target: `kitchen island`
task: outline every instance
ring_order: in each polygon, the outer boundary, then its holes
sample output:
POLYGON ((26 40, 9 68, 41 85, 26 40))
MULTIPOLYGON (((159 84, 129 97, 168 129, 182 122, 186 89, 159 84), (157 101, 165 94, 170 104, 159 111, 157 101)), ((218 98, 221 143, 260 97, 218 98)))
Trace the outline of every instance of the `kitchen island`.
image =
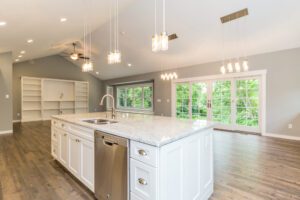
POLYGON ((213 139, 212 141, 214 123, 206 121, 183 120, 167 117, 149 115, 122 113, 118 113, 116 118, 111 121, 117 123, 107 123, 103 124, 89 123, 97 119, 110 119, 109 113, 104 112, 100 113, 93 113, 52 116, 52 156, 68 170, 79 180, 92 191, 95 192, 95 131, 100 131, 104 133, 128 139, 128 195, 127 199, 136 200, 190 200, 194 199, 205 200, 209 198, 213 192, 213 139))

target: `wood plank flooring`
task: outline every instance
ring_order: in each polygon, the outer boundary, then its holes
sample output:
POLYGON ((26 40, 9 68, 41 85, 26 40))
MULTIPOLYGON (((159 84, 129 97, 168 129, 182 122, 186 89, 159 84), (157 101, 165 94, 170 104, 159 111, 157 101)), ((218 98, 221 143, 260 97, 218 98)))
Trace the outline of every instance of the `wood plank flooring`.
MULTIPOLYGON (((246 135, 235 133, 218 132, 214 135, 215 175, 215 191, 210 200, 300 200, 300 142, 268 138, 250 135, 246 135)), ((0 135, 0 200, 75 200, 85 200, 94 199, 92 194, 54 161, 51 157, 50 152, 50 122, 35 122, 33 123, 14 124, 14 135, 0 135)))

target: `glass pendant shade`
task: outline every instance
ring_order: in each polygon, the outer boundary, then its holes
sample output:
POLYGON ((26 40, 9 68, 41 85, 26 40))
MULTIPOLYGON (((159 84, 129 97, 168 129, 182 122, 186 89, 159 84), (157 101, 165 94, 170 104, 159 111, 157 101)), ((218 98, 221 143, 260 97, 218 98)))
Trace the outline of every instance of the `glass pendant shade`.
POLYGON ((82 66, 82 71, 84 72, 88 72, 93 71, 93 64, 89 61, 85 62, 82 66))
POLYGON ((159 42, 159 37, 156 33, 152 38, 152 51, 155 52, 159 51, 160 48, 159 45, 160 47, 159 42))
POLYGON ((226 69, 224 65, 222 67, 221 65, 220 71, 222 74, 226 74, 226 69))
POLYGON ((228 72, 231 73, 233 72, 233 66, 231 62, 230 61, 227 65, 228 72))
POLYGON ((78 54, 76 53, 72 53, 74 54, 71 54, 70 58, 73 60, 78 60, 79 58, 78 54))
POLYGON ((248 71, 249 70, 248 61, 246 60, 244 61, 243 62, 243 69, 244 71, 248 71))
POLYGON ((114 64, 121 63, 121 54, 120 52, 116 50, 117 51, 111 52, 109 53, 107 58, 108 60, 108 64, 114 64))
POLYGON ((162 32, 160 37, 161 49, 163 51, 169 50, 168 49, 168 44, 169 40, 168 36, 166 32, 162 32))
POLYGON ((241 67, 239 62, 237 61, 235 64, 235 70, 236 72, 240 72, 241 71, 241 67))

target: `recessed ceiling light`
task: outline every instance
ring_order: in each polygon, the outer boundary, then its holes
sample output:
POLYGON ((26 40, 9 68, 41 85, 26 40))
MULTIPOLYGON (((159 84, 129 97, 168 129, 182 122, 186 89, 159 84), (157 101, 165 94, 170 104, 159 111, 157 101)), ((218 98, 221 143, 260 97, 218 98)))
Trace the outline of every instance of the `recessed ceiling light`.
POLYGON ((17 62, 21 59, 15 59, 15 62, 17 62))
POLYGON ((27 52, 23 50, 24 51, 19 52, 22 54, 25 54, 27 52))
POLYGON ((132 64, 130 63, 127 64, 128 67, 132 67, 132 64))
POLYGON ((96 72, 97 75, 99 75, 99 72, 96 72))
POLYGON ((67 18, 62 18, 61 17, 60 22, 66 22, 67 20, 67 18))
POLYGON ((0 21, 0 26, 5 26, 7 23, 4 21, 0 21))
POLYGON ((21 58, 24 56, 22 55, 17 56, 20 58, 21 58))
POLYGON ((27 43, 33 43, 34 40, 33 39, 29 39, 28 38, 27 43))

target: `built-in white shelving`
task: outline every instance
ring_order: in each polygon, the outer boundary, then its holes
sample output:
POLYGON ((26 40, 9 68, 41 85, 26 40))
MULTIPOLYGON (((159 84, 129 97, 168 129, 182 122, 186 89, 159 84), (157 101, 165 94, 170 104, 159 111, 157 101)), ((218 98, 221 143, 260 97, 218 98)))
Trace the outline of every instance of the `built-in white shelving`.
POLYGON ((79 113, 85 113, 89 111, 89 86, 88 82, 68 80, 54 79, 43 78, 29 77, 22 77, 21 83, 22 93, 22 122, 28 121, 49 120, 52 115, 66 114, 79 113))

